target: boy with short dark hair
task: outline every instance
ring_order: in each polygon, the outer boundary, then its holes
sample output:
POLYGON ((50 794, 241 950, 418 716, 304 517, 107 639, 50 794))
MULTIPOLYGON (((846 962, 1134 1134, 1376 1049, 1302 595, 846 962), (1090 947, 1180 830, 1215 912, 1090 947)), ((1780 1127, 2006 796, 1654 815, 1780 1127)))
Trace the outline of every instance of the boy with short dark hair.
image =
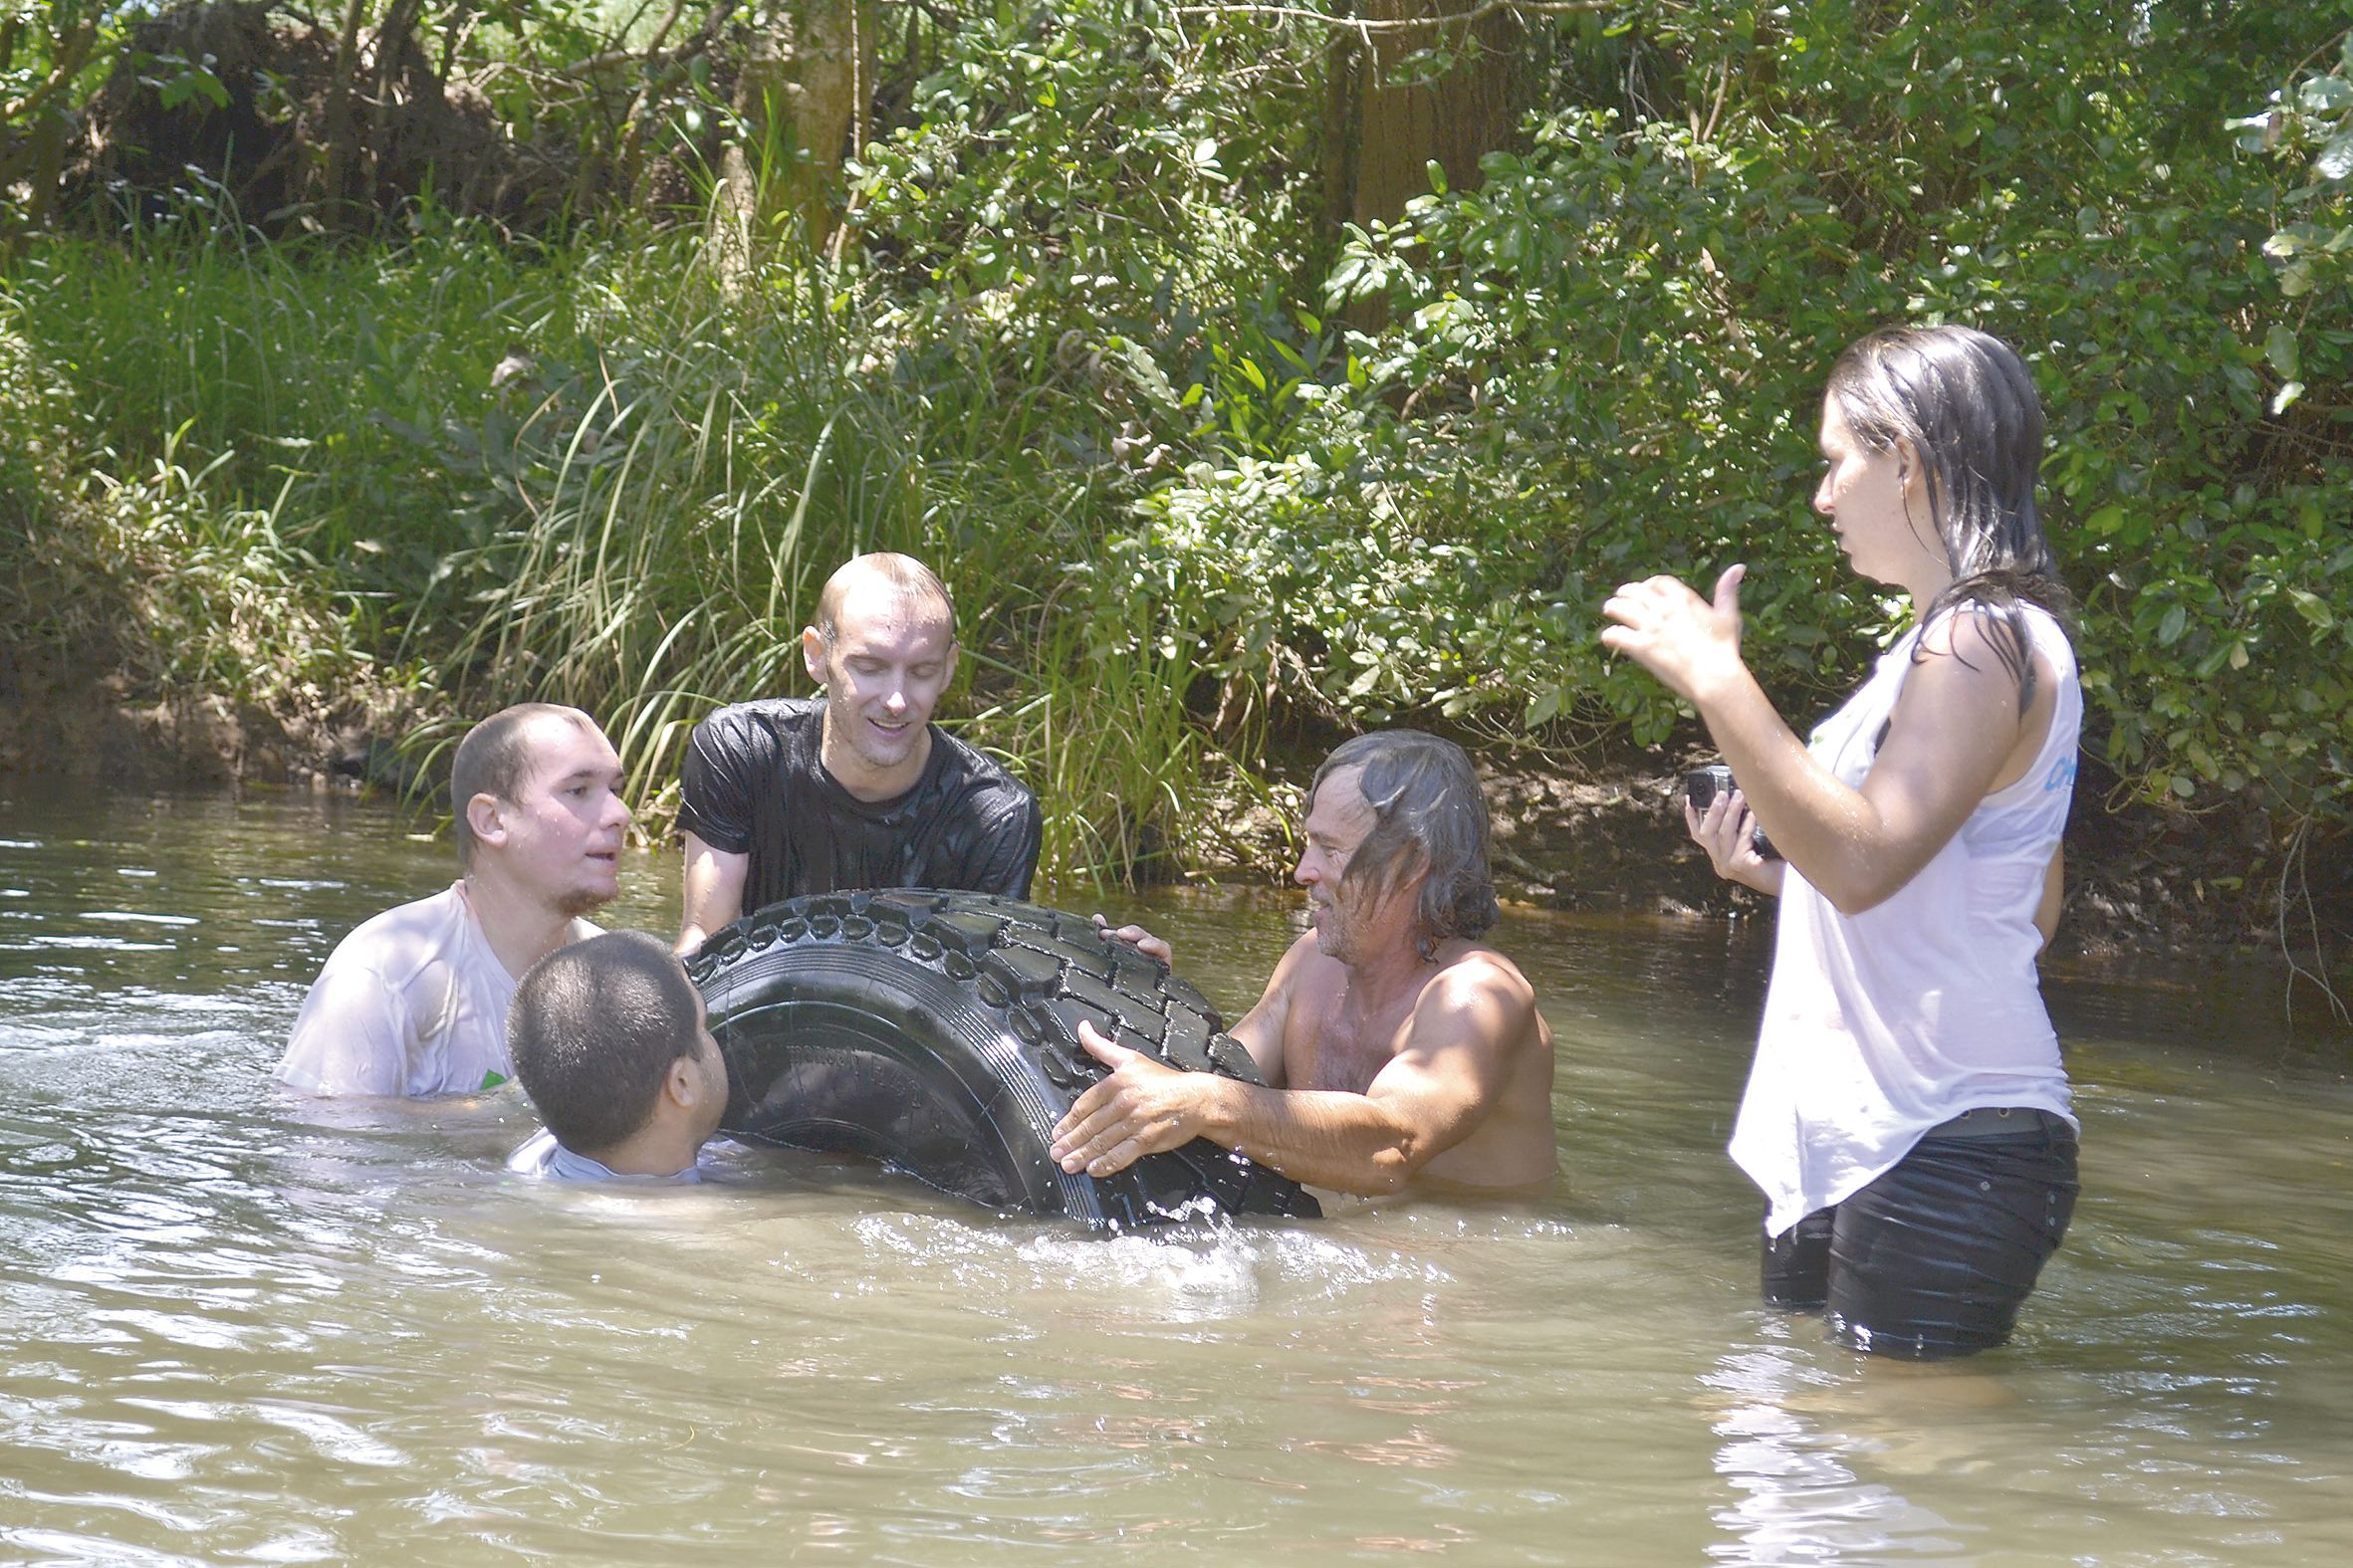
POLYGON ((667 945, 644 933, 618 930, 550 953, 518 985, 507 1027, 517 1076, 546 1126, 509 1159, 509 1169, 522 1174, 580 1180, 699 1181, 698 1154, 718 1125, 729 1092, 725 1064, 707 1025, 703 999, 667 945))

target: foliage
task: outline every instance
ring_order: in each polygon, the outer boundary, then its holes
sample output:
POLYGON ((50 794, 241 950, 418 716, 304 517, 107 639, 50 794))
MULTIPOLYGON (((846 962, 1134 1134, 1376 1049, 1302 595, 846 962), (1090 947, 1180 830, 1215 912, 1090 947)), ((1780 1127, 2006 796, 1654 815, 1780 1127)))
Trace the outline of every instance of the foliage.
POLYGON ((282 530, 288 485, 266 506, 246 505, 220 482, 231 453, 191 469, 183 449, 186 427, 168 433, 153 460, 119 475, 93 466, 77 479, 68 381, 29 344, 11 310, 0 310, 0 382, 17 436, 0 491, 0 609, 16 647, 45 643, 69 661, 123 658, 141 696, 217 694, 285 720, 308 720, 362 704, 386 684, 321 577, 318 562, 282 530))
POLYGON ((426 220, 408 246, 385 250, 240 244, 210 210, 192 202, 175 221, 139 231, 128 246, 62 242, 29 259, 11 282, 27 331, 52 364, 75 366, 75 404, 104 462, 137 465, 160 457, 173 432, 220 488, 243 496, 277 495, 302 547, 327 565, 372 621, 371 638, 392 647, 409 629, 422 595, 453 552, 480 543, 507 515, 492 501, 501 457, 530 406, 520 392, 492 385, 500 362, 556 299, 568 296, 573 266, 592 266, 594 252, 568 252, 546 265, 475 230, 426 220), (453 467, 445 459, 471 445, 474 461, 453 467))
MULTIPOLYGON (((2267 411, 2262 314, 2273 286, 2255 257, 2273 187, 2265 170, 2232 160, 2217 134, 2191 146, 2165 112, 2178 81, 2131 6, 1976 5, 1928 24, 1827 3, 1780 8, 1695 4, 1654 25, 1708 116, 1661 114, 1630 125, 1607 109, 1545 115, 1528 153, 1492 155, 1482 189, 1426 197, 1395 230, 1358 237, 1333 275, 1334 296, 1382 294, 1392 326, 1356 351, 1409 386, 1429 413, 1419 438, 1448 444, 1467 468, 1524 475, 1532 583, 1555 588, 1559 607, 1532 716, 1584 708, 1661 740, 1676 714, 1657 686, 1590 657, 1598 603, 1618 577, 1663 568, 1706 580, 1732 560, 1751 559, 1750 646, 1786 705, 1801 713, 1844 685, 1883 608, 1855 587, 1802 508, 1812 485, 1811 410, 1838 346, 1888 319, 1971 321, 2018 343, 2034 364, 2051 418, 2052 528, 2084 611, 2081 638, 2096 746, 2126 786, 2197 806, 2241 795, 2296 811, 2346 799, 2348 556, 2326 494, 2342 490, 2347 455, 2319 406, 2285 423, 2267 411)), ((2312 322, 2306 373, 2343 384, 2342 315, 2312 322)))
MULTIPOLYGON (((2352 70, 2335 9, 2194 0, 1980 0, 1934 9, 1834 0, 1691 0, 1527 17, 1537 110, 1474 188, 1434 188, 1394 224, 1341 234, 1323 218, 1329 29, 1309 7, 1190 7, 1159 0, 949 0, 893 15, 835 247, 714 271, 697 207, 646 206, 653 163, 706 179, 755 13, 742 5, 606 9, 556 0, 473 6, 434 67, 477 93, 515 146, 576 171, 580 206, 536 242, 408 197, 393 241, 259 240, 223 190, 191 175, 176 201, 110 239, 43 238, 5 276, 9 503, 219 583, 238 572, 474 709, 541 692, 605 715, 655 815, 685 727, 715 702, 788 686, 815 580, 854 548, 903 547, 939 562, 958 596, 969 657, 951 707, 1049 798, 1052 864, 1113 876, 1196 843, 1204 775, 1249 782, 1286 740, 1382 722, 1445 724, 1541 744, 1590 735, 1685 745, 1687 717, 1654 681, 1598 655, 1598 603, 1625 577, 1749 562, 1749 649, 1784 710, 1801 721, 1852 684, 1891 608, 1848 574, 1809 509, 1818 387, 1841 345, 1889 320, 1972 321, 2021 346, 2049 408, 2048 515, 2081 614, 2091 745, 2124 795, 2353 825, 2353 549, 2346 540, 2352 70), (2185 106, 2257 106, 2235 124, 2185 106)), ((160 593, 177 628, 214 614, 269 642, 232 603, 160 593)), ((231 680, 191 628, 186 679, 231 680)), ((189 60, 171 82, 189 113, 212 102, 189 60)))
POLYGON ((146 471, 122 477, 95 473, 89 542, 132 608, 144 644, 158 655, 152 675, 165 690, 217 692, 271 711, 331 709, 342 705, 370 679, 367 655, 353 644, 347 623, 317 586, 317 561, 283 536, 285 488, 267 506, 239 505, 208 483, 224 459, 193 471, 182 460, 176 431, 146 471))
POLYGON ((1114 331, 1139 338, 1138 327, 1183 329, 1186 316, 1254 298, 1269 274, 1298 261, 1300 181, 1314 115, 1312 38, 1246 14, 1182 28, 1162 0, 1085 0, 976 8, 948 42, 938 68, 916 87, 909 119, 862 151, 852 206, 856 219, 910 303, 928 310, 986 310, 1008 329, 1114 331))
MULTIPOLYGON (((2295 163, 2308 163, 2308 181, 2282 197, 2282 212, 2296 217, 2272 233, 2263 250, 2283 264, 2279 274, 2280 294, 2294 301, 2321 291, 2343 290, 2353 273, 2353 31, 2346 31, 2318 54, 2326 69, 2305 75, 2314 58, 2299 63, 2264 112, 2229 120, 2242 152, 2274 154, 2295 163)), ((2280 322, 2267 336, 2267 356, 2284 381, 2274 414, 2301 393, 2299 346, 2293 326, 2280 322)))
POLYGON ((68 140, 75 127, 75 111, 87 92, 97 61, 115 41, 121 22, 122 7, 96 0, 0 0, 0 190, 8 196, 0 206, 0 256, 22 242, 25 229, 46 217, 68 140))
POLYGON ((1833 210, 1791 173, 1657 120, 1626 133, 1606 111, 1544 121, 1526 155, 1494 155, 1482 189, 1417 201, 1404 226, 1353 245, 1332 278, 1335 300, 1377 289, 1390 298, 1393 327, 1360 349, 1382 372, 1412 386, 1430 414, 1416 437, 1477 471, 1513 473, 1516 494, 1491 527, 1518 540, 1522 578, 1552 602, 1529 700, 1531 721, 1584 708, 1630 723, 1639 742, 1656 745, 1678 721, 1674 701, 1636 669, 1603 667, 1590 653, 1599 603, 1619 580, 1661 569, 1707 581, 1732 560, 1758 558, 1748 596, 1752 655, 1784 691, 1824 692, 1844 666, 1835 641, 1877 611, 1841 578, 1819 534, 1785 525, 1802 496, 1810 435, 1804 412, 1818 394, 1823 339, 1886 309, 1892 289, 1853 263, 1851 242, 1833 210))
POLYGON ((1269 722, 1306 717, 1341 726, 1372 724, 1435 707, 1459 717, 1510 690, 1481 656, 1495 597, 1474 547, 1422 537, 1417 523, 1429 513, 1409 474, 1372 466, 1370 453, 1341 439, 1278 458, 1242 454, 1198 463, 1137 503, 1143 529, 1111 542, 1109 562, 1121 593, 1158 606, 1161 616, 1136 650, 1175 659, 1193 680, 1215 685, 1214 728, 1225 735, 1267 730, 1269 722))

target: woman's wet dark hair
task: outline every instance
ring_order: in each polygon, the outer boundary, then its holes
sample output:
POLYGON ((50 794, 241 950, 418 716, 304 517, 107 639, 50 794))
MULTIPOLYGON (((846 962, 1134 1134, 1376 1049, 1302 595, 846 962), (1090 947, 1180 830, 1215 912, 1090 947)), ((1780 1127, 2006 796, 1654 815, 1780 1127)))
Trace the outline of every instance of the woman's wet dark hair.
POLYGON ((2032 700, 2035 678, 2021 603, 2033 603, 2063 618, 2072 608, 2042 527, 2036 503, 2044 417, 2028 367, 2006 343, 1974 328, 1943 326, 1884 329, 1848 346, 1830 373, 1827 391, 1857 439, 1873 451, 1890 452, 1907 446, 1921 464, 1931 517, 1954 580, 1918 617, 1923 625, 1949 607, 1970 606, 1985 616, 1991 643, 2005 668, 2019 681, 2021 712, 2032 700))
POLYGON ((1453 937, 1476 938, 1493 927, 1500 913, 1489 864, 1490 820, 1477 773, 1464 752, 1453 743, 1419 732, 1392 729, 1357 737, 1335 749, 1314 774, 1309 800, 1331 774, 1361 768, 1359 786, 1376 823, 1350 858, 1344 878, 1352 885, 1361 879, 1376 897, 1396 887, 1419 871, 1426 871, 1417 906, 1418 945, 1424 960, 1432 958, 1439 944, 1453 937))

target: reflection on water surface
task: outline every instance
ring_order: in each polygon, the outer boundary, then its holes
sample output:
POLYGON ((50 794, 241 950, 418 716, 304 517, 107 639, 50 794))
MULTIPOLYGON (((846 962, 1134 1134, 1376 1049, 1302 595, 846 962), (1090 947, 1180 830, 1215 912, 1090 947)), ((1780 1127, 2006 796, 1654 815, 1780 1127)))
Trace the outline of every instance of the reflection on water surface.
MULTIPOLYGON (((1534 979, 1559 1044, 1560 1192, 1533 1207, 1339 1200, 1324 1224, 1099 1238, 983 1215, 858 1167, 736 1151, 721 1187, 618 1193, 516 1184, 497 1165, 533 1124, 514 1097, 406 1110, 289 1102, 267 1080, 306 983, 344 930, 448 878, 449 856, 379 809, 332 799, 72 799, 21 789, 0 804, 0 1558, 108 1562, 763 1558, 919 1563, 1096 1562, 1111 1545, 1152 1560, 1440 1557, 1462 1562, 2307 1564, 2352 1557, 2353 1246, 2353 1048, 2342 1035, 2285 1035, 2267 973, 2178 965, 2064 969, 2051 987, 2086 1119, 2083 1207, 2011 1349, 1956 1369, 1865 1365, 1753 1302, 1755 1199, 1721 1153, 1762 987, 1765 933, 1711 923, 1514 915, 1500 937, 1534 979)), ((1147 906, 1188 972, 1229 1008, 1246 1004, 1294 930, 1285 900, 1169 895, 1147 906)), ((673 866, 635 863, 611 922, 668 927, 673 866)))

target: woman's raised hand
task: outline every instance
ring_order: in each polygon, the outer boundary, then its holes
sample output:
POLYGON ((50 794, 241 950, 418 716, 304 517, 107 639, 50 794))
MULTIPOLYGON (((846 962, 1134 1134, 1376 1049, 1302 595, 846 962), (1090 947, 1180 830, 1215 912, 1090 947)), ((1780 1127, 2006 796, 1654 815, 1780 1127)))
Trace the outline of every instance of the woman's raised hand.
POLYGON ((1600 639, 1604 647, 1633 657, 1680 696, 1698 705, 1725 680, 1741 672, 1739 586, 1745 575, 1745 564, 1735 564, 1722 573, 1715 586, 1713 601, 1705 600, 1674 576, 1660 575, 1620 586, 1602 606, 1603 614, 1616 624, 1604 628, 1600 639))

